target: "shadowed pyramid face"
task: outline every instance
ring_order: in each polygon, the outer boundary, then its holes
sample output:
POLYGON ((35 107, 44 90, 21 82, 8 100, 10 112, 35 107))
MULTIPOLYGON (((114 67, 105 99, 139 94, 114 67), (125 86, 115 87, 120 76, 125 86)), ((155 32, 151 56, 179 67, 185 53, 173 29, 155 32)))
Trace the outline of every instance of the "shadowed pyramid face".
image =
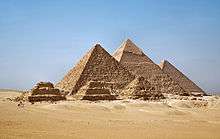
POLYGON ((122 83, 127 83, 131 82, 134 78, 134 77, 130 72, 126 70, 122 67, 120 65, 105 49, 100 46, 102 45, 97 44, 86 54, 74 68, 70 70, 66 76, 55 86, 61 89, 76 93, 80 88, 90 81, 98 81, 109 82, 122 83))

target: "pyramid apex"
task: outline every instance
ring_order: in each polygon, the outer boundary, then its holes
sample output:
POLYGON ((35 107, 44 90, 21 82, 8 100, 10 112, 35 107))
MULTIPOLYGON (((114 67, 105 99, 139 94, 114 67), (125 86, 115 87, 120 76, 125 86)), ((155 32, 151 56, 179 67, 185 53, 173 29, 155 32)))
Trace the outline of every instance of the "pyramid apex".
POLYGON ((101 44, 100 43, 96 43, 95 46, 96 47, 101 47, 101 44))
POLYGON ((100 43, 96 43, 93 47, 94 48, 102 48, 101 44, 100 43))
POLYGON ((164 63, 171 63, 167 60, 163 60, 164 63))
POLYGON ((169 61, 164 59, 165 60, 163 60, 160 62, 164 64, 169 63, 169 61))
POLYGON ((141 49, 129 39, 126 40, 126 41, 122 43, 121 48, 121 50, 122 48, 124 52, 128 52, 136 54, 138 54, 142 55, 143 53, 141 49))
POLYGON ((127 42, 132 42, 131 39, 128 38, 124 41, 127 42))
POLYGON ((105 50, 101 45, 100 43, 97 43, 94 45, 93 46, 90 50, 90 52, 92 52, 100 50, 105 50))
POLYGON ((165 65, 165 64, 170 63, 168 61, 164 59, 164 60, 161 61, 160 64, 158 64, 161 69, 163 69, 165 65))
POLYGON ((137 46, 136 46, 129 38, 125 40, 115 52, 113 55, 116 59, 116 60, 120 61, 121 58, 124 52, 125 54, 125 52, 132 53, 138 55, 142 55, 143 53, 143 51, 137 46))

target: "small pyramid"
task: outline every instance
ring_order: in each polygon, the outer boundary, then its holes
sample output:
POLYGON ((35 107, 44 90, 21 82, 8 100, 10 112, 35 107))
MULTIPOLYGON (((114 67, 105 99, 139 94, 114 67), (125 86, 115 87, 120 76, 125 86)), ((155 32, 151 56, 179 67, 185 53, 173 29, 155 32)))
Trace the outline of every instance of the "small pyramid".
POLYGON ((64 94, 58 89, 54 88, 54 85, 52 83, 48 82, 39 82, 39 84, 38 82, 30 92, 28 96, 28 101, 32 103, 36 102, 45 101, 57 101, 64 100, 66 99, 64 94))
POLYGON ((74 98, 80 100, 88 100, 92 101, 101 100, 116 100, 118 95, 116 93, 114 89, 115 89, 116 85, 114 82, 110 82, 94 81, 88 81, 86 85, 82 87, 78 90, 77 94, 74 95, 74 98))
POLYGON ((165 60, 163 61, 159 64, 160 68, 174 80, 187 92, 191 92, 193 94, 199 94, 197 93, 204 95, 205 95, 205 92, 192 81, 180 71, 174 66, 169 62, 165 60))
POLYGON ((136 97, 140 96, 141 98, 141 96, 137 94, 142 92, 140 91, 149 91, 152 87, 150 83, 143 77, 136 77, 134 80, 125 87, 122 93, 123 93, 123 96, 136 97))
POLYGON ((79 62, 74 68, 70 70, 64 78, 58 83, 57 83, 56 87, 63 90, 68 91, 72 94, 76 94, 79 89, 87 84, 91 81, 98 82, 111 82, 116 90, 121 89, 135 78, 132 74, 121 66, 118 61, 113 58, 107 51, 98 44, 96 44, 79 62))
POLYGON ((178 84, 171 79, 168 75, 163 72, 157 64, 156 64, 147 56, 130 40, 129 39, 122 43, 122 45, 120 47, 113 55, 119 62, 122 65, 127 69, 134 75, 139 76, 141 76, 145 78, 149 81, 151 85, 155 87, 155 88, 163 93, 180 94, 184 94, 185 92, 178 84))
POLYGON ((164 97, 162 93, 155 90, 154 86, 153 88, 152 85, 143 77, 139 76, 137 77, 130 83, 126 86, 122 92, 123 96, 128 96, 128 97, 133 99, 137 99, 152 100, 163 99, 164 97))

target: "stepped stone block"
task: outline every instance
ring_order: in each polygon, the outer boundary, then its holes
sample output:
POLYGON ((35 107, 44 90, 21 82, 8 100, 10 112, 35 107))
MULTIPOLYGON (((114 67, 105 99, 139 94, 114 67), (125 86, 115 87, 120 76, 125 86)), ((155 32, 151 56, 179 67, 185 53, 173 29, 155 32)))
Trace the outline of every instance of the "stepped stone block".
POLYGON ((65 96, 59 95, 35 95, 33 96, 28 96, 28 98, 29 102, 33 102, 48 101, 56 101, 65 100, 66 99, 65 96))
POLYGON ((116 100, 116 96, 114 95, 87 95, 83 96, 82 100, 96 101, 99 100, 116 100))
POLYGON ((115 90, 109 85, 113 85, 113 83, 111 82, 102 82, 96 81, 98 82, 92 81, 91 81, 86 84, 86 85, 82 87, 78 90, 77 94, 74 95, 75 99, 84 100, 96 101, 97 100, 116 100, 118 95, 116 94, 116 90, 115 90))
POLYGON ((48 82, 39 82, 41 83, 37 83, 31 91, 29 96, 28 97, 28 101, 30 102, 47 101, 55 101, 64 100, 66 99, 64 94, 62 94, 60 90, 55 88, 54 87, 52 83, 48 82))
POLYGON ((90 88, 86 90, 86 94, 89 95, 102 94, 110 95, 111 94, 109 90, 110 89, 104 88, 90 88))
POLYGON ((164 98, 163 94, 159 91, 156 91, 154 86, 153 88, 150 83, 143 77, 138 77, 134 79, 131 83, 126 86, 122 93, 125 95, 123 96, 129 96, 129 98, 136 99, 153 100, 162 99, 164 98))

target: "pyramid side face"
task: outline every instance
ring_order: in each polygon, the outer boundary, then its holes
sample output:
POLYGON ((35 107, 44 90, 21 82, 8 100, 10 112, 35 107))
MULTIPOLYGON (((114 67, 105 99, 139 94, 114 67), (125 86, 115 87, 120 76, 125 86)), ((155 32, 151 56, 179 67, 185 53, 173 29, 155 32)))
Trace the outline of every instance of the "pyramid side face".
POLYGON ((132 62, 130 58, 132 57, 133 62, 146 62, 153 63, 153 61, 143 53, 143 51, 135 45, 132 41, 128 39, 129 40, 124 41, 121 45, 116 51, 113 55, 113 57, 118 61, 120 61, 127 62, 125 61, 132 62))
MULTIPOLYGON (((129 58, 125 58, 127 59, 126 62, 122 59, 119 63, 121 64, 127 69, 134 75, 139 76, 141 76, 147 79, 150 83, 150 84, 156 88, 156 90, 160 91, 163 93, 179 94, 183 94, 185 91, 168 75, 161 70, 159 66, 152 62, 143 62, 142 57, 137 57, 134 55, 129 58), (142 61, 134 61, 136 58, 140 60, 142 61), (130 63, 129 61, 130 58, 130 63)), ((126 56, 125 54, 124 56, 126 56)))
POLYGON ((163 71, 164 72, 166 73, 174 80, 185 90, 192 93, 194 92, 195 93, 200 93, 205 94, 205 92, 192 81, 180 71, 170 63, 168 61, 164 61, 160 64, 162 65, 161 67, 163 71))
POLYGON ((128 39, 127 41, 123 42, 121 46, 119 48, 113 55, 114 58, 119 61, 120 65, 121 64, 131 72, 136 75, 142 76, 146 78, 149 78, 152 74, 157 73, 161 74, 162 72, 158 65, 155 64, 149 57, 145 55, 141 49, 136 46, 133 42, 128 39))
MULTIPOLYGON (((121 53, 122 47, 117 50, 121 50, 118 52, 116 50, 116 52, 113 56, 117 58, 116 56, 120 53, 121 57, 119 59, 119 63, 121 64, 127 69, 134 75, 139 76, 141 76, 145 78, 149 81, 151 85, 156 87, 156 90, 158 90, 164 93, 180 94, 185 92, 182 88, 165 73, 162 71, 160 67, 156 64, 147 56, 142 52, 143 53, 134 53, 126 51, 123 51, 122 55, 121 53)), ((122 43, 123 48, 125 49, 125 47, 122 43)), ((137 47, 136 44, 135 47, 137 47)))
POLYGON ((76 67, 71 70, 57 86, 60 86, 60 83, 63 87, 64 88, 68 88, 69 92, 70 90, 72 94, 78 93, 76 92, 83 86, 90 81, 95 81, 112 82, 126 84, 132 81, 134 77, 129 71, 125 69, 120 65, 118 61, 117 61, 106 51, 100 46, 95 46, 95 48, 90 52, 78 63, 76 67), (65 83, 67 85, 66 86, 61 84, 65 83))
POLYGON ((76 65, 76 66, 71 69, 64 77, 61 81, 56 84, 55 86, 60 89, 71 92, 75 86, 77 82, 80 78, 80 76, 82 73, 92 53, 94 49, 94 48, 92 49, 84 56, 83 57, 76 65))
POLYGON ((76 90, 77 90, 88 82, 91 81, 97 81, 110 82, 126 84, 130 82, 134 79, 134 77, 130 72, 120 65, 118 61, 117 61, 105 50, 101 47, 97 47, 93 52, 90 57, 79 79, 76 85, 76 90))
POLYGON ((133 81, 128 84, 123 90, 123 92, 122 92, 124 96, 131 96, 136 94, 133 94, 137 91, 145 90, 149 90, 152 86, 145 78, 141 77, 136 77, 133 81))

